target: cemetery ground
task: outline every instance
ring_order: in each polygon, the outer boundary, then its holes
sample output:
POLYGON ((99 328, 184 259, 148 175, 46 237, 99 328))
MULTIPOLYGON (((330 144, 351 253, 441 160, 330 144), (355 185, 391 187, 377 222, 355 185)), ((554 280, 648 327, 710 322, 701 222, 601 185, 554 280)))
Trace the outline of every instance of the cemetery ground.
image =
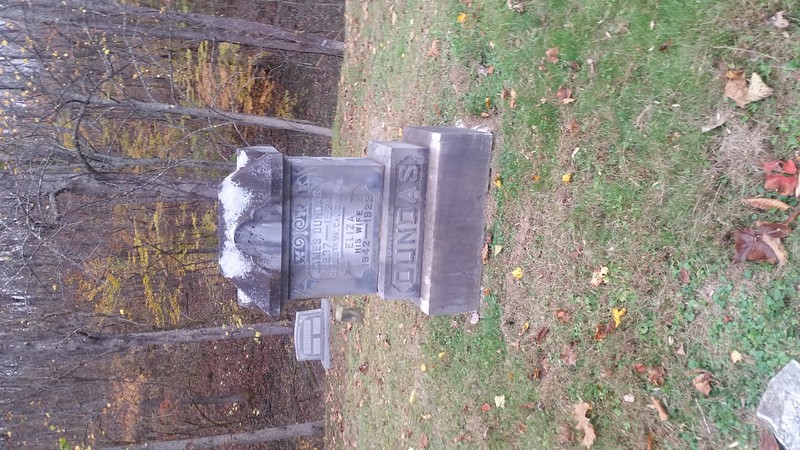
POLYGON ((469 0, 439 2, 376 0, 348 3, 345 20, 347 38, 334 139, 334 155, 359 155, 371 139, 397 139, 404 124, 464 124, 491 128, 495 136, 483 304, 479 316, 425 317, 412 304, 355 297, 339 300, 365 309, 365 322, 334 328, 334 369, 328 373, 326 444, 332 448, 649 448, 758 448, 764 428, 755 418, 755 408, 768 381, 800 348, 797 326, 800 240, 795 232, 782 239, 789 261, 781 266, 760 262, 734 263, 733 231, 754 226, 756 221, 783 222, 794 210, 758 210, 741 203, 745 198, 774 197, 796 208, 796 197, 765 192, 762 162, 796 158, 800 133, 798 2, 667 1, 651 2, 469 0), (725 86, 739 77, 738 69, 749 79, 755 71, 775 93, 739 108, 725 96, 725 86), (726 123, 705 133, 700 128, 724 116, 726 123), (773 16, 784 9, 786 22, 773 16))

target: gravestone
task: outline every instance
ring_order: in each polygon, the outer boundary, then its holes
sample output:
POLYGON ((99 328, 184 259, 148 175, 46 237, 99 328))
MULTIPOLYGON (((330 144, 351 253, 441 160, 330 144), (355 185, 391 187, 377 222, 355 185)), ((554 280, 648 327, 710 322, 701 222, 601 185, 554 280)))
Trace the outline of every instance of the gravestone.
POLYGON ((301 311, 295 313, 295 324, 294 333, 296 360, 301 361, 320 361, 322 365, 325 369, 331 369, 330 340, 330 319, 331 305, 329 299, 321 299, 321 309, 301 311))
POLYGON ((757 409, 757 417, 769 425, 778 441, 788 450, 800 450, 800 364, 796 360, 792 360, 781 369, 770 381, 767 388, 757 409))
POLYGON ((488 183, 492 139, 489 133, 449 127, 405 127, 403 141, 370 142, 367 158, 285 157, 272 147, 249 147, 237 150, 237 170, 222 182, 219 195, 220 264, 223 274, 237 286, 240 305, 256 306, 270 314, 277 314, 287 300, 351 294, 379 294, 382 298, 411 300, 428 315, 460 313, 479 309, 482 268, 481 254, 484 238, 484 212, 488 183))

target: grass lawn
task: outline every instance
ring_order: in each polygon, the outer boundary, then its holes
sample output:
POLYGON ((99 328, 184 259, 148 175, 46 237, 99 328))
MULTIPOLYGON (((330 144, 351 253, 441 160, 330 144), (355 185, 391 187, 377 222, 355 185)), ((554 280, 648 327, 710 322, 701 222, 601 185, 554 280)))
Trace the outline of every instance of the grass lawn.
MULTIPOLYGON (((645 0, 641 1, 564 0, 519 2, 498 0, 424 1, 373 0, 347 3, 347 48, 341 81, 334 144, 337 155, 361 155, 370 139, 399 139, 401 126, 462 123, 490 128, 494 132, 493 181, 487 228, 492 235, 480 321, 472 325, 469 315, 428 318, 407 303, 355 297, 337 300, 365 308, 365 323, 335 329, 335 368, 330 372, 326 444, 331 448, 425 449, 462 448, 530 449, 581 448, 584 432, 576 428, 575 405, 586 403, 596 438, 591 448, 757 448, 762 429, 754 412, 769 377, 800 352, 799 320, 800 242, 796 232, 783 239, 790 261, 782 267, 756 262, 733 264, 734 246, 730 233, 760 220, 783 221, 792 211, 758 211, 742 204, 742 198, 777 195, 764 192, 762 161, 797 157, 800 134, 800 2, 792 1, 645 0), (727 71, 757 72, 775 95, 739 108, 724 96, 727 71), (768 20, 784 8, 790 26, 780 29, 768 20), (728 116, 726 124, 703 134, 701 128, 719 115, 728 116), (601 268, 608 268, 601 285, 590 283, 601 268), (661 420, 653 402, 663 407, 669 419, 661 420)), ((796 206, 795 197, 779 197, 796 206)))

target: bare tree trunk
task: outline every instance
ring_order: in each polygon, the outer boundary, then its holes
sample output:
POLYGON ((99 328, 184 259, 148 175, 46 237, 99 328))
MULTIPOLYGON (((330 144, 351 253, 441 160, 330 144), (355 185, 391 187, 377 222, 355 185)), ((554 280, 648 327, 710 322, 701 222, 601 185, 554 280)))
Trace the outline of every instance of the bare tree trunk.
POLYGON ((164 345, 184 344, 235 339, 244 339, 264 336, 287 335, 293 332, 293 327, 281 326, 270 323, 257 323, 240 328, 230 327, 216 327, 196 329, 184 329, 165 331, 134 333, 103 336, 93 336, 79 330, 63 339, 54 340, 23 342, 5 342, 4 352, 13 353, 47 352, 51 351, 66 354, 108 354, 120 352, 133 348, 164 345))
POLYGON ((75 101, 95 106, 111 108, 118 108, 150 114, 160 114, 183 115, 198 118, 226 122, 234 122, 239 124, 296 131, 330 137, 332 136, 332 129, 315 125, 307 121, 253 115, 233 112, 223 112, 210 108, 204 108, 184 106, 154 102, 145 102, 134 100, 124 100, 118 101, 110 99, 91 97, 73 93, 64 93, 64 98, 71 101, 75 101))
POLYGON ((281 427, 265 428, 256 431, 227 434, 172 441, 158 441, 112 447, 106 447, 105 450, 184 450, 188 448, 200 449, 205 448, 214 448, 225 445, 232 444, 246 445, 293 438, 311 436, 321 436, 324 428, 324 422, 320 420, 281 427))

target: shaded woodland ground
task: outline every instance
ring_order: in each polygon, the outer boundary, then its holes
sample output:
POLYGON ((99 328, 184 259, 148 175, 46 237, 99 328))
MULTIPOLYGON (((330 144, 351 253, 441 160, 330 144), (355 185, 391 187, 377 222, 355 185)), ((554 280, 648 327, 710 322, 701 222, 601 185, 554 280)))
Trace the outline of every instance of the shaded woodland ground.
MULTIPOLYGON (((0 154, 2 191, 0 336, 4 344, 0 362, 0 448, 98 448, 236 433, 322 420, 323 371, 317 365, 294 362, 293 345, 287 331, 294 309, 275 319, 235 305, 235 289, 220 276, 217 261, 215 185, 234 167, 232 158, 238 146, 268 144, 290 155, 330 155, 329 136, 254 126, 228 113, 272 118, 289 128, 307 123, 324 130, 332 124, 342 50, 319 45, 343 40, 343 2, 266 1, 124 2, 84 0, 63 2, 12 2, 0 9, 0 83, 2 108, 0 154), (218 337, 205 342, 163 343, 130 346, 112 338, 135 333, 210 328, 218 337), (257 24, 275 25, 289 37, 283 41, 257 24), (246 20, 254 25, 231 27, 230 20, 246 20), (258 332, 248 324, 263 324, 258 332)), ((321 445, 320 436, 238 446, 234 448, 310 448, 321 445)), ((313 308, 313 302, 293 304, 291 308, 313 308)))

